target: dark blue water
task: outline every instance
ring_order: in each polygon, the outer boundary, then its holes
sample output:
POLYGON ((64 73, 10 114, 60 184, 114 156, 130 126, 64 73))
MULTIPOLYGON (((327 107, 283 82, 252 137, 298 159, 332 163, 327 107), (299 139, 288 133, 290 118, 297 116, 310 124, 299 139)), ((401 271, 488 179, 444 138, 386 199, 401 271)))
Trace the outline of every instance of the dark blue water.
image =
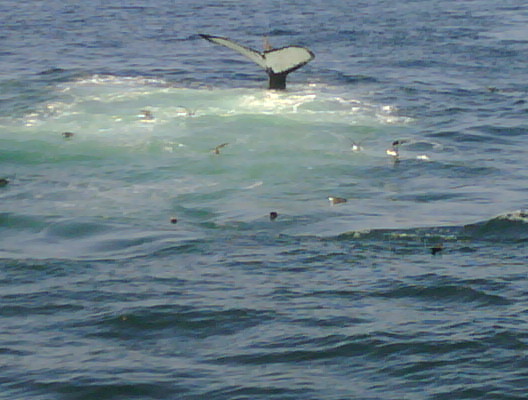
POLYGON ((528 386, 528 292, 526 242, 528 238, 527 185, 528 6, 516 1, 286 1, 206 2, 194 4, 179 1, 121 2, 0 1, 0 180, 0 270, 0 399, 300 399, 525 399, 528 386), (274 46, 303 45, 315 52, 315 60, 291 74, 287 93, 266 92, 266 73, 237 54, 202 40, 198 33, 223 35, 260 50, 265 35, 274 46), (406 140, 396 161, 385 152, 394 140, 406 140), (348 202, 331 206, 328 196, 346 197, 348 202), (270 221, 269 212, 278 212, 278 219, 270 221), (224 142, 219 155, 211 151, 224 142))

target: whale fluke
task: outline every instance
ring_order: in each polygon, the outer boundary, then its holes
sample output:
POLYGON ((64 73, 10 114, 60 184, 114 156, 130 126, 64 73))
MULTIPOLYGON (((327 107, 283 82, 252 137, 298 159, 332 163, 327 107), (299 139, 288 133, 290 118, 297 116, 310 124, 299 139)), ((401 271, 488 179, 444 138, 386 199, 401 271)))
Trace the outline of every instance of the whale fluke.
POLYGON ((239 44, 227 38, 203 34, 200 34, 201 37, 213 43, 227 47, 240 53, 263 68, 267 73, 269 77, 269 89, 275 89, 282 90, 286 88, 286 78, 288 74, 303 66, 313 59, 315 56, 309 49, 298 46, 290 46, 274 49, 266 50, 262 53, 258 51, 239 44))

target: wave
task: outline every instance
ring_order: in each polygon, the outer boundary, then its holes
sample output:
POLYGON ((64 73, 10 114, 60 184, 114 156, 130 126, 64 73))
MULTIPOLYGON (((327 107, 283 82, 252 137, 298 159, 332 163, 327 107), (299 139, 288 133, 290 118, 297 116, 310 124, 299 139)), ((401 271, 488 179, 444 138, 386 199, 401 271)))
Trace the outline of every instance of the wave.
POLYGON ((414 285, 402 285, 377 294, 378 296, 395 299, 408 298, 420 300, 436 305, 437 307, 439 302, 443 302, 464 303, 464 304, 473 303, 479 306, 499 306, 511 304, 511 301, 502 296, 486 293, 485 291, 476 289, 462 284, 453 284, 449 285, 430 285, 426 286, 414 285))
MULTIPOLYGON (((333 237, 339 240, 351 240, 351 239, 413 242, 424 246, 450 242, 454 243, 458 242, 462 243, 467 240, 474 241, 494 241, 511 242, 524 241, 528 240, 528 213, 522 210, 505 213, 489 219, 474 223, 463 225, 424 227, 401 229, 366 229, 358 231, 347 232, 333 237)), ((459 248, 464 248, 463 243, 459 248)))
POLYGON ((462 234, 470 238, 476 238, 495 241, 524 241, 528 240, 528 213, 521 209, 513 212, 502 214, 488 220, 464 226, 462 234))
MULTIPOLYGON (((274 243, 277 236, 287 242, 301 240, 310 241, 314 239, 325 242, 348 242, 367 249, 404 255, 419 254, 445 255, 456 253, 469 253, 479 251, 491 245, 514 245, 528 241, 528 220, 523 211, 504 214, 475 224, 399 229, 366 229, 341 233, 337 235, 313 235, 314 229, 306 216, 294 218, 281 215, 282 221, 271 222, 268 216, 264 215, 252 221, 219 222, 217 214, 205 215, 199 212, 193 217, 194 221, 179 222, 172 227, 168 220, 163 223, 156 221, 142 227, 137 225, 137 221, 131 220, 127 223, 117 217, 112 221, 99 218, 46 218, 0 213, 0 231, 4 235, 0 256, 5 259, 17 259, 21 251, 29 259, 114 260, 147 257, 165 257, 174 254, 197 254, 216 236, 232 235, 232 240, 241 235, 252 241, 274 243)), ((468 301, 479 301, 479 293, 460 292, 449 286, 434 289, 400 288, 389 296, 432 296, 436 294, 459 300, 457 296, 465 296, 468 301)), ((328 255, 305 255, 307 264, 324 263, 328 255)), ((261 261, 239 261, 235 264, 262 265, 261 261)), ((337 252, 335 257, 344 257, 345 253, 337 252)), ((350 292, 348 296, 360 296, 361 294, 350 292)), ((494 300, 483 298, 483 302, 494 300)))
MULTIPOLYGON (((100 319, 94 326, 90 321, 90 329, 94 329, 93 336, 124 340, 129 339, 134 341, 137 336, 150 337, 161 335, 166 335, 172 332, 171 336, 189 336, 195 338, 205 338, 218 335, 233 335, 245 329, 252 328, 274 318, 274 312, 245 309, 209 309, 201 307, 197 307, 174 305, 159 305, 140 308, 134 308, 124 311, 118 316, 113 315, 100 319)), ((173 285, 174 280, 170 280, 173 285)))

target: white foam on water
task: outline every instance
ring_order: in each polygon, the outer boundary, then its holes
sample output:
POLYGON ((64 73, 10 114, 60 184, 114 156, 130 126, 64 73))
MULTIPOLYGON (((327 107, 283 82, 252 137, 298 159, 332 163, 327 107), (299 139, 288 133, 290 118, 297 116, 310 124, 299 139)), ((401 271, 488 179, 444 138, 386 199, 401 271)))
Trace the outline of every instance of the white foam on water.
POLYGON ((1 121, 13 150, 25 154, 26 161, 35 159, 21 173, 22 179, 14 183, 6 199, 20 198, 17 207, 24 207, 33 215, 54 215, 64 217, 116 218, 122 221, 137 220, 152 229, 176 212, 208 216, 193 219, 198 228, 205 220, 227 227, 232 220, 251 221, 276 209, 289 216, 334 212, 327 209, 327 195, 350 191, 348 173, 355 166, 385 163, 384 143, 395 128, 408 126, 410 120, 391 105, 377 105, 330 87, 319 85, 279 92, 256 89, 219 89, 178 87, 158 79, 94 75, 80 80, 59 84, 53 101, 42 104, 21 120, 1 121), (34 181, 27 177, 28 170, 35 167, 48 178, 34 181), (353 142, 362 143, 360 153, 352 150, 353 142), (223 143, 229 143, 216 154, 212 150, 223 143), (73 137, 65 138, 62 132, 73 132, 73 137))

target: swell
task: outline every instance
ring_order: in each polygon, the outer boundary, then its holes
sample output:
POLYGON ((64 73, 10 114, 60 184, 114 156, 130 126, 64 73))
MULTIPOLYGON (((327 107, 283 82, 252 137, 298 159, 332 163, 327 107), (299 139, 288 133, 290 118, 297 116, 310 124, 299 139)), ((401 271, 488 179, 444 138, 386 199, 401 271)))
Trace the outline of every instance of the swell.
POLYGON ((91 336, 109 339, 136 341, 139 336, 145 339, 161 335, 164 336, 169 335, 173 337, 180 336, 197 339, 201 339, 217 335, 233 335, 243 330, 273 319, 275 313, 248 309, 211 309, 177 305, 160 305, 143 308, 133 309, 123 312, 118 316, 112 316, 101 319, 95 324, 96 330, 91 336))
POLYGON ((406 229, 367 229, 360 231, 343 233, 332 238, 339 241, 357 239, 389 242, 395 244, 407 244, 414 248, 423 247, 426 251, 432 246, 443 243, 451 243, 460 251, 465 251, 469 243, 494 242, 514 243, 527 241, 528 237, 528 215, 524 210, 505 213, 486 220, 465 225, 460 225, 412 228, 406 229))

